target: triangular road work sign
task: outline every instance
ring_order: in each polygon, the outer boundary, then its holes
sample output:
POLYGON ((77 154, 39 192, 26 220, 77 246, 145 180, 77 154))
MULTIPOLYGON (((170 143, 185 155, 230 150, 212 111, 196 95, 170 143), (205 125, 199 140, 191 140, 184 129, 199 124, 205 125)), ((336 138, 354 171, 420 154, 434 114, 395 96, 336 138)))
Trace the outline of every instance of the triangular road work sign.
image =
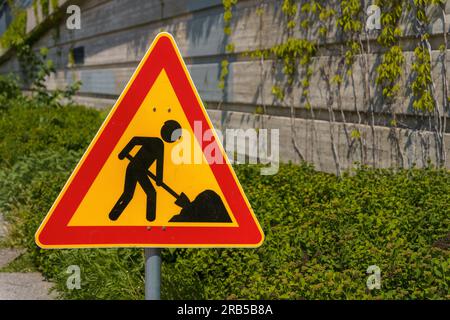
POLYGON ((123 247, 255 247, 262 244, 264 235, 221 145, 172 36, 161 32, 156 38, 66 184, 35 235, 38 246, 45 248, 123 247))

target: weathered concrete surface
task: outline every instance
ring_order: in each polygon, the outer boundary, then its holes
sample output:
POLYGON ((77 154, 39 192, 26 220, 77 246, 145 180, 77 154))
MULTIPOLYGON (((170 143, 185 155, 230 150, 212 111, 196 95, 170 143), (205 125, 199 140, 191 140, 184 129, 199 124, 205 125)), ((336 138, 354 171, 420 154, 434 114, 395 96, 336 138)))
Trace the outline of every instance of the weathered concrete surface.
MULTIPOLYGON (((48 300, 56 298, 56 294, 48 292, 52 288, 52 284, 44 279, 40 273, 14 273, 0 272, 0 300, 48 300)), ((7 265, 22 254, 25 250, 10 248, 0 249, 0 268, 1 268, 7 265)), ((0 241, 7 235, 7 224, 0 212, 0 241)))
MULTIPOLYGON (((327 121, 319 120, 295 119, 292 127, 286 123, 286 117, 249 114, 244 112, 221 110, 208 110, 208 113, 215 128, 223 132, 227 129, 240 129, 256 128, 275 129, 279 130, 279 151, 283 161, 300 162, 300 158, 293 146, 291 137, 293 126, 296 136, 296 142, 304 158, 308 162, 313 163, 318 170, 333 173, 337 172, 335 157, 332 150, 333 145, 330 139, 330 129, 334 132, 334 144, 339 157, 340 169, 351 168, 357 163, 365 163, 379 168, 400 167, 423 167, 427 165, 427 159, 436 160, 436 149, 433 132, 398 129, 394 132, 389 128, 381 126, 374 126, 373 130, 368 124, 349 124, 337 123, 331 124, 327 121), (358 130, 366 143, 362 145, 359 140, 351 137, 352 130, 358 130)), ((450 155, 450 134, 445 134, 446 152, 450 155)), ((246 145, 257 145, 258 141, 252 141, 246 145)), ((446 166, 450 168, 450 159, 446 158, 446 166)))
POLYGON ((52 284, 44 280, 42 276, 38 273, 0 273, 0 300, 50 300, 55 298, 55 294, 49 294, 52 284))
MULTIPOLYGON (((331 129, 334 133, 336 150, 339 156, 340 169, 352 168, 358 163, 365 163, 379 168, 400 167, 424 167, 428 165, 428 159, 436 162, 436 152, 435 137, 433 132, 416 129, 398 129, 394 131, 378 123, 373 126, 373 131, 367 120, 360 123, 337 123, 331 124, 331 129), (361 145, 358 139, 351 138, 352 130, 358 130, 364 138, 365 145, 361 145)), ((300 162, 299 155, 295 152, 291 138, 292 132, 288 117, 272 115, 259 115, 251 113, 251 109, 246 112, 250 105, 232 105, 222 104, 222 110, 208 109, 208 114, 215 128, 225 133, 225 129, 245 129, 253 128, 262 129, 279 129, 279 150, 281 162, 291 161, 295 163, 300 162)), ((330 122, 326 121, 329 112, 316 110, 316 120, 297 118, 294 122, 297 143, 306 161, 314 164, 317 170, 333 173, 337 172, 336 163, 332 149, 332 143, 330 137, 330 122)), ((80 97, 76 100, 83 104, 99 107, 107 107, 114 105, 115 99, 101 99, 86 97, 80 97)), ((446 143, 446 153, 450 156, 450 133, 444 136, 446 143)), ((445 166, 450 167, 450 157, 446 158, 445 166)), ((257 140, 249 143, 258 145, 257 140)), ((340 116, 336 112, 336 117, 340 116)))
POLYGON ((23 250, 16 249, 12 248, 7 248, 3 249, 0 249, 0 268, 1 268, 7 265, 18 257, 23 253, 23 250))

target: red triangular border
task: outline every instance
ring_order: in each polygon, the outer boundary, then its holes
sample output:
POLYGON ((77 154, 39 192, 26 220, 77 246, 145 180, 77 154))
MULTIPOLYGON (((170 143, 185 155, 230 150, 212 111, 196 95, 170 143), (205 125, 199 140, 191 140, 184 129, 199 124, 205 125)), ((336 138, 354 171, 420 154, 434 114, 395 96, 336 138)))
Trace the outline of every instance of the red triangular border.
MULTIPOLYGON (((197 97, 195 88, 173 38, 169 33, 160 33, 154 41, 134 76, 134 80, 128 85, 108 119, 102 126, 90 151, 84 155, 70 183, 61 194, 36 234, 36 243, 44 248, 93 247, 256 247, 263 243, 264 235, 246 199, 231 167, 224 159, 223 164, 212 164, 210 165, 239 227, 153 227, 149 231, 147 227, 125 226, 110 227, 106 226, 67 226, 70 220, 133 117, 163 68, 169 79, 192 128, 195 121, 202 121, 202 131, 210 129, 210 122, 197 97)), ((214 136, 212 143, 217 143, 214 136)))

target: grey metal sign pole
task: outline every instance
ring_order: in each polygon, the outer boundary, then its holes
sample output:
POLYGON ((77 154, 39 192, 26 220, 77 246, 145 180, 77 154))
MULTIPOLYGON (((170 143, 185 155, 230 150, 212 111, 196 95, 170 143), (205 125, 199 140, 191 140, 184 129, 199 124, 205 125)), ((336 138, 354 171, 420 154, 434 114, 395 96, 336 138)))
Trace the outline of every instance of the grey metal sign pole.
POLYGON ((145 300, 160 300, 160 295, 161 273, 161 248, 145 248, 145 300))

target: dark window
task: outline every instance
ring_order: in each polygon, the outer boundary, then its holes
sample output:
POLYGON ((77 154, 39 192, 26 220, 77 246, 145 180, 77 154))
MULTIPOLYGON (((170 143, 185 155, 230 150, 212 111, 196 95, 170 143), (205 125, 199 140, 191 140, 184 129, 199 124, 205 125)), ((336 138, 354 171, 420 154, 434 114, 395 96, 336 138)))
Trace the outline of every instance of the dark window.
POLYGON ((6 30, 10 24, 12 20, 12 17, 10 8, 7 2, 5 0, 2 4, 0 0, 0 35, 2 35, 6 30))
POLYGON ((79 46, 81 47, 76 47, 72 49, 73 51, 74 64, 84 64, 84 46, 79 46))

